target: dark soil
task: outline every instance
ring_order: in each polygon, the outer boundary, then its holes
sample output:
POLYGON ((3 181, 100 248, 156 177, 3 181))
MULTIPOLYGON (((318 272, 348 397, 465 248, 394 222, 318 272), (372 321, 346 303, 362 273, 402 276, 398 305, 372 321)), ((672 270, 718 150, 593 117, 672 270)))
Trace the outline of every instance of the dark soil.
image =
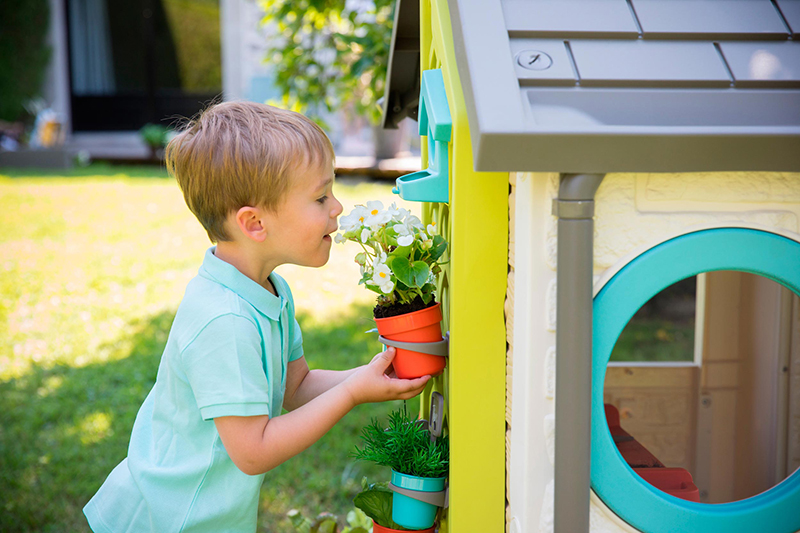
POLYGON ((373 314, 375 318, 386 318, 418 311, 435 305, 436 303, 435 299, 433 299, 426 305, 419 296, 409 304, 401 304, 397 303, 387 307, 376 305, 373 310, 373 314))

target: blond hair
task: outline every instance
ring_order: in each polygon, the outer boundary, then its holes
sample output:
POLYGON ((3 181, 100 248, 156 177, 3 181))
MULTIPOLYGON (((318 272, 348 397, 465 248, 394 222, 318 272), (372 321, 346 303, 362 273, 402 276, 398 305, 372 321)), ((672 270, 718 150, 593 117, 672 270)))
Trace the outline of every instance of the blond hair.
POLYGON ((331 142, 319 126, 306 117, 298 113, 252 102, 227 102, 214 105, 203 111, 169 142, 165 154, 167 169, 176 179, 183 193, 187 205, 203 226, 212 242, 232 240, 224 225, 229 214, 244 206, 259 206, 273 211, 277 209, 290 187, 292 176, 299 170, 310 166, 333 165, 334 155, 331 142))

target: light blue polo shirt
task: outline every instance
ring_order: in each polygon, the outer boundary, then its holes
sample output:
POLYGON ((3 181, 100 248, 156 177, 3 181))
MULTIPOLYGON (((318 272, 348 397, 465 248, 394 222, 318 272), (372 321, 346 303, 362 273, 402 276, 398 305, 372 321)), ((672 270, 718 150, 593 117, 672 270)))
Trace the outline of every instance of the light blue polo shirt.
POLYGON ((274 272, 269 276, 279 296, 275 296, 231 265, 215 257, 213 246, 207 252, 197 276, 188 285, 172 326, 159 368, 156 383, 139 410, 133 428, 127 457, 115 468, 83 511, 95 533, 140 532, 166 533, 177 532, 252 532, 256 531, 258 498, 264 475, 248 476, 236 467, 225 450, 213 421, 215 417, 268 415, 273 418, 281 413, 286 381, 287 363, 303 356, 301 331, 294 317, 294 306, 288 284, 274 272))

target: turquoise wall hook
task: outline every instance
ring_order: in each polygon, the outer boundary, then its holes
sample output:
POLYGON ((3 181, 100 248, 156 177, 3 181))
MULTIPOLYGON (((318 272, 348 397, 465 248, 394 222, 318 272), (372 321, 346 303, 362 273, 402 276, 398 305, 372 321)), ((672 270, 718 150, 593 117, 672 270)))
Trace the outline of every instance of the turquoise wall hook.
POLYGON ((450 112, 441 69, 423 71, 421 82, 419 116, 419 134, 428 138, 428 168, 423 170, 402 176, 396 180, 396 187, 392 189, 393 193, 398 194, 405 200, 415 201, 449 203, 449 152, 448 145, 451 139, 452 129, 452 120, 450 112))

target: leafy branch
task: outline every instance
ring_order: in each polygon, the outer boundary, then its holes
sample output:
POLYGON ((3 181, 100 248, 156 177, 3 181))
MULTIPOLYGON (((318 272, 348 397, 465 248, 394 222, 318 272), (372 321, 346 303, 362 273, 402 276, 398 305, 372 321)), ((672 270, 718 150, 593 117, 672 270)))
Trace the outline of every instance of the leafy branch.
POLYGON ((277 25, 278 36, 268 51, 267 62, 277 66, 276 84, 281 91, 284 106, 307 114, 318 121, 323 114, 344 107, 359 115, 368 116, 375 124, 380 120, 381 112, 376 103, 383 96, 391 39, 394 5, 394 0, 261 0, 260 4, 266 15, 261 23, 277 25))

